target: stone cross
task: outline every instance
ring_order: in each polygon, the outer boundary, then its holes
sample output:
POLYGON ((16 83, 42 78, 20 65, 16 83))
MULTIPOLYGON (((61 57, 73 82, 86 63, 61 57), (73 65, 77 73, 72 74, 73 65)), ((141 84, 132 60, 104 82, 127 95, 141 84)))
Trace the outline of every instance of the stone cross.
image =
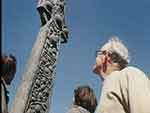
POLYGON ((39 33, 36 41, 33 48, 25 70, 22 78, 21 85, 18 87, 15 99, 11 110, 10 113, 48 113, 49 111, 49 105, 51 102, 52 95, 55 76, 56 76, 56 65, 58 56, 59 48, 62 43, 66 43, 68 39, 68 30, 65 24, 64 17, 64 0, 39 0, 38 2, 37 9, 40 15, 41 23, 41 25, 39 33))

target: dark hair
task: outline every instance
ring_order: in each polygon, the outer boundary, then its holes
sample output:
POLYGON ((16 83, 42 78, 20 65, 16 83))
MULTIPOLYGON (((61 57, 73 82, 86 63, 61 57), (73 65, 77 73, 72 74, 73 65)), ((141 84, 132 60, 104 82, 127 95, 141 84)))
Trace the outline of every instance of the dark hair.
POLYGON ((16 58, 12 55, 10 54, 9 56, 5 55, 3 55, 1 59, 2 67, 2 73, 3 77, 5 75, 15 74, 16 72, 16 58))
POLYGON ((91 113, 94 113, 95 109, 96 109, 97 103, 96 97, 94 92, 93 89, 86 85, 84 86, 80 86, 76 89, 74 91, 74 95, 75 99, 74 104, 82 107, 86 109, 91 113))
POLYGON ((128 62, 121 57, 118 53, 114 52, 110 54, 110 56, 112 60, 114 63, 118 63, 119 67, 120 65, 120 70, 124 68, 128 65, 128 62))

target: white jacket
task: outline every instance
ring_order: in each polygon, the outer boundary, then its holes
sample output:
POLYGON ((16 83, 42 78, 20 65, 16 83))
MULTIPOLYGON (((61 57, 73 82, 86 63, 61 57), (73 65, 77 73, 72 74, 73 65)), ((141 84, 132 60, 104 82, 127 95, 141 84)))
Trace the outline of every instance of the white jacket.
POLYGON ((128 67, 120 71, 116 71, 111 73, 104 81, 102 91, 101 98, 99 104, 97 108, 96 113, 150 113, 150 82, 143 72, 136 68, 132 67, 128 67))

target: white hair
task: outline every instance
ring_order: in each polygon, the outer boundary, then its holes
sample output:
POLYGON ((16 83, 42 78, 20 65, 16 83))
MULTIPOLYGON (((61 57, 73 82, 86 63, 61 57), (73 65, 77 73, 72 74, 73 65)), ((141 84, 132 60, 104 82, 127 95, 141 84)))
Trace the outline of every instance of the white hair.
POLYGON ((120 55, 123 59, 129 63, 130 59, 129 61, 129 53, 127 47, 120 41, 118 37, 114 36, 112 37, 111 38, 107 43, 106 43, 102 46, 101 51, 107 51, 111 53, 115 52, 120 55))

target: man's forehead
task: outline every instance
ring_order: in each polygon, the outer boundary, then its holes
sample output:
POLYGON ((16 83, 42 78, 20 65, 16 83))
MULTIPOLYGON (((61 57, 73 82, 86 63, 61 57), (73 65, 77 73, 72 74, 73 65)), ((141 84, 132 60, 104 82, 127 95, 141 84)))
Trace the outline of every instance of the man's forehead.
POLYGON ((124 44, 120 41, 116 40, 111 40, 109 41, 103 45, 100 49, 100 51, 106 51, 111 53, 116 52, 118 54, 124 59, 129 62, 128 56, 129 58, 128 54, 128 50, 124 44))
POLYGON ((100 50, 101 51, 106 51, 111 52, 111 44, 109 43, 107 43, 101 47, 100 50))

